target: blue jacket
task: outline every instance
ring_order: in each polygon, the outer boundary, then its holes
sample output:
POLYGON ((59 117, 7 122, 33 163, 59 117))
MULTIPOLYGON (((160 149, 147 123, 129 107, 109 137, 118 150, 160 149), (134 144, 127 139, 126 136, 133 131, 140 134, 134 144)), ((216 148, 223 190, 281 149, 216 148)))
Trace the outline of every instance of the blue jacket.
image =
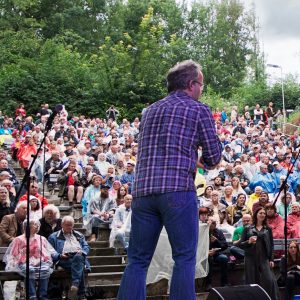
MULTIPOLYGON (((49 242, 58 253, 61 254, 63 253, 64 244, 65 242, 65 238, 63 233, 61 229, 58 231, 53 233, 49 236, 48 240, 49 242)), ((84 235, 77 231, 73 230, 72 232, 75 236, 81 246, 82 252, 85 257, 88 255, 90 248, 88 244, 85 239, 84 235)), ((88 268, 89 264, 86 257, 86 265, 88 268)), ((54 263, 60 258, 58 257, 58 259, 54 258, 54 263)))

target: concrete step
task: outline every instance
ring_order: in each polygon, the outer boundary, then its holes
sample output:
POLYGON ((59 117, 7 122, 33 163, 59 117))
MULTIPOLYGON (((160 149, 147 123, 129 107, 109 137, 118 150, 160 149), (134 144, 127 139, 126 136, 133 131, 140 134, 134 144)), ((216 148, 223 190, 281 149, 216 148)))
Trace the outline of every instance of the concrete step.
POLYGON ((88 258, 92 266, 97 265, 118 265, 125 264, 126 262, 127 256, 123 255, 113 255, 109 256, 88 256, 88 258))
POLYGON ((92 248, 102 248, 109 247, 109 242, 107 241, 97 241, 95 242, 88 242, 88 243, 91 249, 92 248))
MULTIPOLYGON (((105 284, 101 285, 95 285, 94 287, 97 293, 97 299, 115 300, 119 289, 119 284, 105 284)), ((157 300, 168 300, 169 298, 170 297, 166 294, 168 293, 153 295, 149 295, 149 289, 147 286, 147 295, 146 299, 157 300)), ((206 297, 207 299, 209 293, 197 293, 196 295, 196 299, 199 300, 206 300, 206 297)))
POLYGON ((114 248, 110 248, 106 247, 108 248, 91 248, 89 254, 91 256, 110 256, 114 255, 115 251, 114 248))
POLYGON ((123 273, 124 272, 112 272, 108 273, 106 272, 104 273, 89 273, 88 276, 88 281, 89 285, 95 285, 100 284, 98 285, 107 284, 111 284, 120 283, 123 273))
POLYGON ((126 264, 122 264, 118 265, 105 265, 93 266, 91 267, 92 271, 92 273, 102 273, 119 272, 123 272, 125 270, 126 266, 126 264))

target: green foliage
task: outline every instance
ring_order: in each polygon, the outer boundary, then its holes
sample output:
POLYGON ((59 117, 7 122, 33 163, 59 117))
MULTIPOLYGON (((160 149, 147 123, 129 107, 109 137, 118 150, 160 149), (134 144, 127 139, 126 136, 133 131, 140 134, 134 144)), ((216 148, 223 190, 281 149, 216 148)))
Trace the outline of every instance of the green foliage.
MULTIPOLYGON (((238 0, 215 1, 211 0, 205 4, 195 1, 189 11, 185 4, 179 4, 175 0, 0 0, 1 7, 0 32, 0 94, 3 112, 11 113, 19 102, 24 102, 29 113, 35 113, 40 103, 47 102, 50 106, 62 102, 75 114, 81 113, 96 116, 105 116, 105 111, 110 104, 116 104, 122 115, 132 118, 140 113, 144 105, 166 96, 165 76, 169 68, 179 61, 191 58, 201 63, 205 77, 205 88, 202 100, 213 108, 237 103, 254 105, 257 101, 265 103, 272 98, 279 108, 280 98, 280 88, 276 85, 271 89, 267 88, 264 77, 263 61, 257 45, 255 14, 251 11, 246 11, 238 0), (251 83, 244 83, 249 79, 251 83)), ((296 104, 299 87, 292 79, 285 83, 287 108, 296 104)))

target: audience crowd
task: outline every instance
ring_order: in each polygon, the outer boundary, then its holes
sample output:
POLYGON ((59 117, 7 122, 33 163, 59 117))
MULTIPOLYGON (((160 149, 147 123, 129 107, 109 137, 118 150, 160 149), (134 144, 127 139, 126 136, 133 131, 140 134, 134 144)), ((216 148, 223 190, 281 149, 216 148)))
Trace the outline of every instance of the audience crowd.
MULTIPOLYGON (((62 222, 57 208, 38 192, 45 180, 49 189, 59 189, 58 195, 67 201, 70 206, 81 205, 84 226, 90 234, 90 241, 96 241, 100 226, 109 226, 111 229, 110 246, 127 250, 130 228, 131 206, 131 190, 135 175, 135 167, 138 148, 138 138, 140 121, 137 116, 131 123, 128 119, 117 120, 119 113, 113 105, 108 110, 106 119, 69 115, 65 108, 54 118, 52 127, 39 151, 39 147, 43 139, 47 121, 52 112, 47 104, 43 104, 35 116, 27 114, 25 107, 21 104, 16 110, 14 116, 2 116, 0 120, 0 144, 4 144, 0 151, 0 244, 7 247, 17 236, 22 236, 27 201, 30 200, 30 217, 40 221, 33 224, 32 236, 39 235, 49 239, 50 245, 45 242, 45 247, 52 257, 48 257, 49 261, 60 261, 60 265, 67 270, 72 270, 72 263, 79 267, 72 283, 72 294, 83 298, 82 269, 87 262, 85 257, 89 250, 84 237, 79 233, 73 230, 74 220, 68 218, 62 222), (20 187, 13 165, 17 163, 24 171, 29 167, 33 154, 39 154, 30 175, 35 178, 29 186, 29 200, 26 193, 19 199, 14 199, 20 187), (8 144, 10 149, 3 150, 8 144), (51 244, 54 249, 50 251, 51 244)), ((199 162, 195 181, 198 199, 200 222, 210 222, 210 239, 209 264, 218 263, 222 265, 221 284, 227 285, 227 262, 244 259, 249 251, 242 245, 244 228, 252 223, 251 219, 258 209, 266 212, 266 223, 271 229, 274 239, 283 238, 284 204, 288 205, 287 221, 289 238, 300 238, 300 161, 297 157, 297 146, 300 142, 299 129, 291 135, 286 135, 282 122, 283 116, 280 110, 275 112, 272 101, 264 111, 258 103, 252 111, 247 105, 242 112, 235 107, 230 110, 224 108, 213 112, 216 128, 223 150, 223 159, 214 170, 205 170, 199 162), (285 195, 279 188, 290 171, 285 195), (228 257, 223 253, 229 241, 233 243, 228 257)), ((199 146, 198 153, 200 159, 202 150, 199 146)), ((211 273, 206 282, 211 284, 211 273)))

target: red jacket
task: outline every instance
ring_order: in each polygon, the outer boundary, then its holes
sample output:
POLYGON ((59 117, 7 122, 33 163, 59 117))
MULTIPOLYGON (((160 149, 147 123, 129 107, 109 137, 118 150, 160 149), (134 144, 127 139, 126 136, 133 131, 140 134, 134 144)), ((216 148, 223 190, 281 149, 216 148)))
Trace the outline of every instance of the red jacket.
POLYGON ((271 229, 272 229, 273 237, 275 239, 280 239, 284 238, 284 221, 280 215, 278 214, 274 214, 276 215, 272 218, 268 218, 268 224, 271 229))
MULTIPOLYGON (((41 195, 37 193, 34 195, 33 196, 39 199, 41 203, 42 207, 43 208, 48 205, 48 200, 44 197, 41 195)), ((27 193, 25 194, 21 197, 20 196, 19 202, 23 201, 27 201, 27 193)))

